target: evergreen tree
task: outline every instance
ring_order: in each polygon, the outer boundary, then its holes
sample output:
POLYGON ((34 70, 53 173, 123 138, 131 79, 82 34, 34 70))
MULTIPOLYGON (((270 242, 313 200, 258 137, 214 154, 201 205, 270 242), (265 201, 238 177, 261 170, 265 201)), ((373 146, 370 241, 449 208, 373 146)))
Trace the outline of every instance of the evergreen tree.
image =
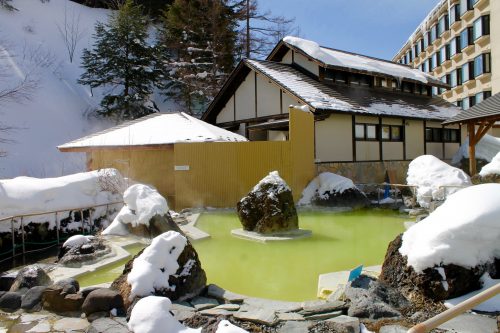
POLYGON ((165 96, 172 98, 182 106, 184 110, 192 114, 201 114, 218 91, 233 68, 235 62, 234 58, 236 39, 237 14, 227 0, 176 0, 164 13, 163 26, 159 34, 161 49, 159 56, 160 61, 158 65, 162 70, 163 78, 161 87, 165 96))
POLYGON ((94 36, 95 42, 92 50, 84 49, 82 57, 82 67, 86 70, 79 79, 79 83, 88 85, 92 88, 101 87, 106 88, 107 92, 101 102, 101 108, 96 111, 100 116, 112 117, 118 120, 133 119, 158 111, 156 107, 149 97, 152 93, 157 73, 154 69, 154 49, 147 44, 147 22, 140 7, 133 4, 132 0, 127 0, 118 12, 111 15, 107 24, 97 23, 94 36))

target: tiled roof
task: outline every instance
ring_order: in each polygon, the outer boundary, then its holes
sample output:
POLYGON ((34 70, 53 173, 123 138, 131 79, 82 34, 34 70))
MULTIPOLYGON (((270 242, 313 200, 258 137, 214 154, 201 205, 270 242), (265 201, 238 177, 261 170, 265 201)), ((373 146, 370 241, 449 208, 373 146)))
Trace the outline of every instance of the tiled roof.
POLYGON ((500 92, 485 100, 480 103, 467 110, 462 111, 455 116, 445 121, 443 124, 447 124, 465 122, 469 120, 481 120, 487 118, 493 120, 500 120, 500 92))
POLYGON ((266 76, 280 86, 303 101, 317 111, 331 111, 386 116, 395 116, 409 118, 416 118, 442 121, 456 115, 460 111, 457 107, 439 98, 431 98, 415 95, 364 88, 344 87, 339 85, 331 86, 317 81, 289 65, 281 63, 267 61, 245 60, 246 65, 266 76))

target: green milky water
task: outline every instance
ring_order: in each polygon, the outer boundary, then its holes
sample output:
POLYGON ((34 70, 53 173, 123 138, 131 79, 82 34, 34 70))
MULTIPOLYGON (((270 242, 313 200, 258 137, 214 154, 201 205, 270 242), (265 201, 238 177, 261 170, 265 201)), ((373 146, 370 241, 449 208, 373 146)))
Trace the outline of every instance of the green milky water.
POLYGON ((300 228, 312 230, 313 237, 283 242, 274 242, 264 244, 236 238, 230 235, 230 230, 242 227, 235 213, 216 213, 202 214, 197 226, 211 235, 211 240, 197 242, 195 246, 210 283, 214 283, 228 290, 241 294, 273 299, 292 301, 308 300, 316 298, 318 278, 320 274, 351 269, 361 264, 368 266, 382 263, 388 244, 395 236, 404 231, 404 219, 391 211, 369 210, 339 213, 329 212, 300 212, 299 217, 300 228))
MULTIPOLYGON (((228 290, 241 294, 280 300, 295 301, 309 300, 316 298, 318 278, 319 274, 350 269, 361 264, 368 266, 382 263, 388 243, 404 230, 403 222, 407 219, 391 211, 379 210, 362 210, 364 211, 344 212, 320 211, 299 213, 300 228, 312 230, 313 234, 310 238, 282 242, 262 243, 239 239, 231 236, 230 231, 242 227, 235 213, 224 212, 206 213, 201 216, 197 226, 211 235, 210 239, 194 243, 209 283, 214 283, 228 290)), ((111 281, 120 275, 127 260, 124 260, 97 272, 78 278, 81 287, 111 281)), ((141 250, 139 246, 128 250, 134 254, 141 250)))

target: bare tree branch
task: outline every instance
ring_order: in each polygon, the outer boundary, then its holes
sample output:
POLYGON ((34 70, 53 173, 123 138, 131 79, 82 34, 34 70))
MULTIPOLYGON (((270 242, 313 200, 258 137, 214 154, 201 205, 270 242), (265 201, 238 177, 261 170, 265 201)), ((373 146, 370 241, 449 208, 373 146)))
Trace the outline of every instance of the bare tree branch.
POLYGON ((71 63, 73 62, 75 50, 78 43, 83 37, 83 31, 80 30, 80 14, 76 15, 77 14, 73 11, 70 18, 68 15, 67 6, 65 3, 64 20, 63 25, 56 24, 59 32, 63 40, 67 50, 70 62, 71 63))

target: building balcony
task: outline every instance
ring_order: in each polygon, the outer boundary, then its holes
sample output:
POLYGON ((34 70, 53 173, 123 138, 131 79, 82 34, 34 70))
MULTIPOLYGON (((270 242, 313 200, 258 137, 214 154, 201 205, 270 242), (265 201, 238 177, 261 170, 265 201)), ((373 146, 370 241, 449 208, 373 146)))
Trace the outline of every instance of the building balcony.
POLYGON ((473 43, 472 45, 468 45, 467 47, 462 50, 462 54, 463 53, 468 56, 472 55, 474 53, 475 49, 475 45, 473 43))
POLYGON ((460 51, 460 53, 455 53, 457 54, 453 55, 451 59, 457 63, 458 63, 463 59, 463 55, 460 51))
POLYGON ((450 27, 450 30, 454 32, 454 34, 458 34, 461 29, 462 25, 462 21, 460 20, 456 20, 458 21, 453 22, 450 27))
POLYGON ((443 43, 447 41, 451 36, 451 30, 446 30, 441 36, 441 37, 443 41, 443 43))
POLYGON ((459 85, 455 87, 455 89, 454 87, 452 91, 458 95, 462 93, 463 93, 464 89, 463 85, 459 85))
POLYGON ((451 90, 447 90, 442 94, 442 98, 446 99, 444 100, 448 100, 453 96, 453 92, 451 90))
POLYGON ((429 44, 425 50, 429 55, 433 53, 434 49, 434 48, 433 44, 429 44))
POLYGON ((490 2, 489 0, 479 0, 474 6, 474 8, 476 8, 480 11, 482 11, 486 9, 489 6, 490 2))
POLYGON ((461 16, 461 20, 462 20, 466 22, 470 20, 474 17, 474 10, 469 10, 467 11, 463 14, 461 16))
POLYGON ((477 79, 475 80, 479 81, 483 85, 488 83, 491 82, 491 73, 484 73, 475 78, 477 79))
POLYGON ((463 86, 469 90, 471 90, 476 87, 476 80, 472 79, 468 81, 464 83, 463 83, 462 87, 463 86))
POLYGON ((475 40, 475 44, 476 44, 481 47, 483 47, 487 46, 490 42, 490 35, 484 35, 479 38, 475 40))
POLYGON ((442 37, 437 37, 432 44, 436 49, 440 48, 443 42, 442 37))
POLYGON ((440 74, 443 74, 444 70, 442 66, 440 66, 442 65, 438 66, 433 70, 434 74, 434 76, 438 77, 442 75, 440 74))

